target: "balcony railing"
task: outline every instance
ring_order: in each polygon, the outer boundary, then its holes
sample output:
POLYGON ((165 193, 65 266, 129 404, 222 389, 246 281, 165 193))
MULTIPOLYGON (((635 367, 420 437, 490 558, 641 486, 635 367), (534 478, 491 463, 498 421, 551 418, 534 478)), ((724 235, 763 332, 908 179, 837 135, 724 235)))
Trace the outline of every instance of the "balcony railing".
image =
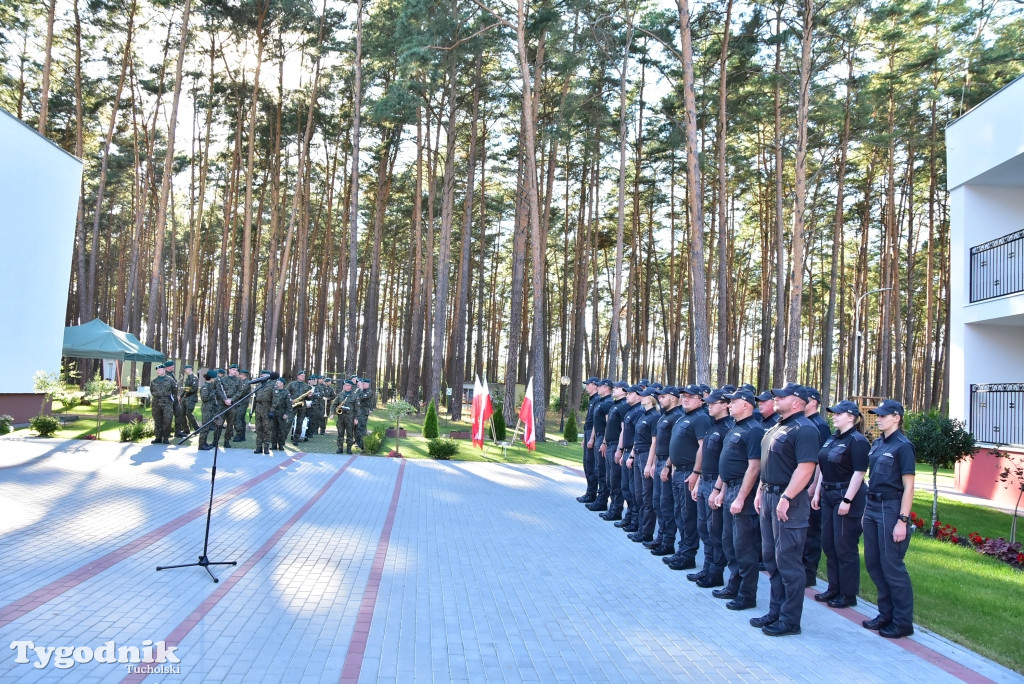
POLYGON ((1015 293, 1024 292, 1024 230, 1021 230, 971 248, 970 257, 970 299, 972 303, 1015 293))
POLYGON ((1001 383, 999 384, 971 384, 971 393, 970 429, 978 442, 1024 447, 1024 383, 1001 383))

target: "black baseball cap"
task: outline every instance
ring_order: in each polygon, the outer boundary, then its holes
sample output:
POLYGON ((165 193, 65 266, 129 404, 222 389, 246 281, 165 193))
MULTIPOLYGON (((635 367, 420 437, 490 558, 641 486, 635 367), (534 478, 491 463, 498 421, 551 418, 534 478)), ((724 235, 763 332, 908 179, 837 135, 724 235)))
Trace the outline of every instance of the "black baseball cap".
POLYGON ((903 416, 904 414, 904 408, 901 402, 891 399, 886 399, 877 407, 869 410, 869 413, 881 416, 896 414, 903 416))
POLYGON ((856 403, 850 400, 844 400, 839 402, 835 405, 827 408, 827 411, 831 413, 845 413, 860 417, 861 413, 856 403))

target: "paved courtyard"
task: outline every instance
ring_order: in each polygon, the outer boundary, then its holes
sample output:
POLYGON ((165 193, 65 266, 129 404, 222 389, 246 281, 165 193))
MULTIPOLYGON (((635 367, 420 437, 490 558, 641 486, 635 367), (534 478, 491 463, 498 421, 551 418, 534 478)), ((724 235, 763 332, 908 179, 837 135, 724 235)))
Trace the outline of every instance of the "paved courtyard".
MULTIPOLYGON (((867 682, 1024 681, 1020 676, 920 628, 914 638, 891 642, 861 628, 856 610, 833 611, 807 598, 801 636, 776 639, 750 627, 746 620, 765 611, 730 612, 706 590, 700 590, 574 500, 583 491, 581 473, 568 467, 439 462, 300 453, 260 456, 233 448, 220 453, 209 555, 213 561, 237 561, 237 566, 212 567, 217 583, 200 567, 155 571, 156 566, 193 562, 202 551, 212 454, 185 447, 6 437, 0 444, 0 682, 174 682, 411 682, 830 681, 867 682), (134 651, 167 662, 130 663, 134 651)), ((757 604, 766 608, 768 581, 762 576, 757 604)))

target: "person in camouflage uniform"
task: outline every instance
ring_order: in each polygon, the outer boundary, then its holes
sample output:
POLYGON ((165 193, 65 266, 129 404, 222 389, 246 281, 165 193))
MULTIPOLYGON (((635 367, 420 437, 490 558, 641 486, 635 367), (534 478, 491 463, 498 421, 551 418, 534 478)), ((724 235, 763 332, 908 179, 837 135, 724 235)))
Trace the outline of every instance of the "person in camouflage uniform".
MULTIPOLYGON (((306 381, 306 370, 300 370, 296 375, 296 379, 289 383, 286 388, 293 403, 300 396, 306 395, 302 403, 290 410, 294 412, 295 420, 294 430, 292 435, 293 443, 298 444, 302 429, 303 422, 307 415, 308 408, 311 406, 311 400, 307 394, 312 388, 306 381)), ((309 441, 307 437, 302 441, 309 441)))
POLYGON ((227 398, 225 405, 231 408, 224 416, 224 447, 228 449, 231 445, 231 440, 234 433, 234 424, 236 412, 233 405, 234 401, 240 396, 238 393, 240 385, 238 374, 237 364, 231 364, 228 368, 226 375, 221 375, 220 380, 221 385, 227 398))
POLYGON ((171 433, 174 414, 174 398, 177 393, 177 386, 175 381, 166 374, 166 364, 156 366, 157 377, 151 381, 150 390, 152 405, 152 413, 155 429, 155 437, 151 443, 155 444, 169 444, 169 438, 171 433))
POLYGON ((289 393, 285 388, 285 381, 280 378, 276 380, 273 392, 271 408, 268 415, 273 429, 272 440, 275 449, 284 450, 286 443, 292 415, 291 400, 289 393))
POLYGON ((178 407, 179 419, 177 436, 183 436, 196 430, 198 426, 194 413, 198 400, 199 381, 197 376, 194 372, 193 365, 184 365, 182 381, 179 386, 180 396, 178 407))
POLYGON ((317 374, 310 375, 310 385, 314 393, 310 396, 311 405, 307 411, 308 424, 307 431, 307 435, 317 435, 321 433, 322 427, 326 422, 324 416, 326 408, 321 391, 321 377, 317 374))
POLYGON ((217 419, 213 424, 209 424, 213 417, 223 410, 228 399, 221 383, 217 369, 209 369, 205 375, 206 381, 200 390, 200 396, 202 400, 202 419, 204 426, 200 433, 199 450, 212 450, 219 440, 223 424, 223 416, 217 419), (212 429, 214 433, 213 445, 209 444, 207 438, 212 429))
MULTIPOLYGON (((275 430, 271 416, 274 394, 274 386, 269 382, 264 382, 256 391, 253 400, 255 419, 256 445, 254 453, 270 454, 270 444, 274 442, 275 430)), ((269 372, 260 370, 260 376, 269 372)))
POLYGON ((331 406, 331 413, 336 417, 337 435, 337 453, 351 453, 351 447, 356 438, 355 419, 358 409, 358 396, 350 380, 345 380, 341 391, 337 396, 331 406))
MULTIPOLYGON (((328 409, 333 403, 338 393, 332 383, 332 379, 329 377, 321 376, 321 386, 320 391, 323 397, 325 405, 328 409)), ((327 419, 326 417, 321 427, 320 435, 326 434, 326 429, 327 419)), ((326 413, 330 414, 329 409, 326 413)))
POLYGON ((233 426, 234 434, 232 441, 237 442, 241 442, 245 441, 245 436, 248 423, 248 413, 250 405, 251 397, 243 401, 242 398, 249 393, 250 389, 249 385, 250 375, 248 369, 238 369, 238 382, 241 390, 238 396, 233 403, 233 411, 235 418, 233 426))
POLYGON ((356 443, 360 450, 364 449, 363 439, 367 433, 368 419, 374 403, 374 395, 372 390, 370 389, 369 380, 365 378, 354 378, 358 383, 358 388, 356 391, 358 395, 358 404, 359 408, 357 412, 355 429, 356 433, 356 443))

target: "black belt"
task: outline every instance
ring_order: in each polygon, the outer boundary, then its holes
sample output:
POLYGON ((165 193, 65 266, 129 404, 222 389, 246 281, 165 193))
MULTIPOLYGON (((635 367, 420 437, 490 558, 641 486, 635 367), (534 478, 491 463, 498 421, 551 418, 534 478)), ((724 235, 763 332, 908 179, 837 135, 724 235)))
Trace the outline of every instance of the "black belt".
POLYGON ((870 500, 875 501, 888 501, 901 499, 904 493, 900 492, 894 492, 874 493, 868 492, 866 497, 870 500))
POLYGON ((718 478, 718 473, 713 473, 701 472, 701 478, 706 481, 713 482, 718 478))
POLYGON ((729 480, 724 480, 724 484, 728 487, 736 486, 742 484, 744 478, 740 477, 741 478, 737 478, 729 480))
POLYGON ((780 494, 784 492, 787 485, 779 485, 763 484, 762 488, 765 492, 775 494, 780 494))
POLYGON ((823 490, 827 491, 844 490, 849 487, 850 482, 840 483, 831 483, 825 482, 822 486, 823 490))

